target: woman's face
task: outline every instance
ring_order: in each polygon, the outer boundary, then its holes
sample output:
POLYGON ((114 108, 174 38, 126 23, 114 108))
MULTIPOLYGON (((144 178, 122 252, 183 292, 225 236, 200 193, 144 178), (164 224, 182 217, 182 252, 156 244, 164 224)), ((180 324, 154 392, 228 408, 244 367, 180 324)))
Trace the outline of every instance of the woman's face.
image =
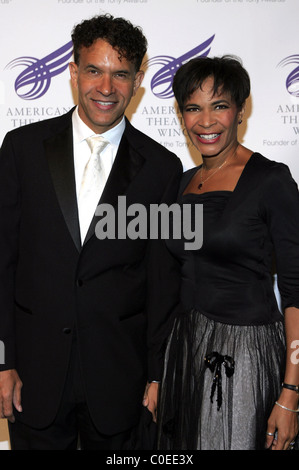
POLYGON ((234 149, 237 141, 237 132, 238 124, 244 113, 244 109, 239 110, 229 94, 225 92, 213 95, 213 85, 214 81, 212 77, 208 77, 203 83, 202 88, 198 88, 190 97, 185 104, 183 110, 183 117, 187 131, 192 142, 203 156, 210 157, 220 155, 225 155, 232 149, 234 149))

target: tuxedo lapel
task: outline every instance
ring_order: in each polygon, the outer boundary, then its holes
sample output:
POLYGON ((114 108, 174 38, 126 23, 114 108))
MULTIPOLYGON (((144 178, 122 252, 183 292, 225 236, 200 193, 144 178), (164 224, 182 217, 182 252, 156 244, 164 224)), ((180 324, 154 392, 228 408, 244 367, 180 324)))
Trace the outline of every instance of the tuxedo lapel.
MULTIPOLYGON (((143 165, 145 160, 144 157, 131 147, 125 133, 119 147, 112 169, 99 202, 99 204, 109 204, 115 207, 118 201, 118 196, 124 195, 131 182, 139 172, 143 165)), ((94 216, 85 239, 84 244, 95 234, 95 228, 98 218, 94 216)))
POLYGON ((76 247, 80 252, 81 248, 81 244, 79 223, 74 170, 73 153, 73 146, 71 120, 70 119, 70 124, 65 130, 44 142, 45 151, 53 183, 60 206, 62 212, 69 231, 72 237, 76 247))

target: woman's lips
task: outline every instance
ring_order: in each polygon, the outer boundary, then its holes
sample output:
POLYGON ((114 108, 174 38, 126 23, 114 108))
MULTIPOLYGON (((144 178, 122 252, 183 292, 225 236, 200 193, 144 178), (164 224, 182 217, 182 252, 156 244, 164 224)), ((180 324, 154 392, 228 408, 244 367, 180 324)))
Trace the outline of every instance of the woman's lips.
POLYGON ((219 133, 214 133, 212 134, 196 134, 196 137, 199 142, 205 144, 213 144, 219 140, 221 134, 219 133))

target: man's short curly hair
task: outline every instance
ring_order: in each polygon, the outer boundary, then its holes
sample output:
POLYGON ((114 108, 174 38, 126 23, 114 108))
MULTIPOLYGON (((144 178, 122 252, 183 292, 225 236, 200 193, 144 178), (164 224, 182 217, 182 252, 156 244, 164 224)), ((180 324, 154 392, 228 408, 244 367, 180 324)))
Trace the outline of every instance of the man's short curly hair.
POLYGON ((118 51, 120 58, 124 57, 127 61, 134 63, 136 71, 140 69, 142 61, 147 50, 147 41, 140 27, 135 26, 127 20, 123 18, 115 18, 111 15, 107 14, 93 17, 93 18, 86 20, 75 26, 72 32, 72 38, 74 50, 74 62, 79 65, 80 55, 80 49, 83 47, 90 47, 97 39, 102 39, 108 42, 114 49, 118 51))

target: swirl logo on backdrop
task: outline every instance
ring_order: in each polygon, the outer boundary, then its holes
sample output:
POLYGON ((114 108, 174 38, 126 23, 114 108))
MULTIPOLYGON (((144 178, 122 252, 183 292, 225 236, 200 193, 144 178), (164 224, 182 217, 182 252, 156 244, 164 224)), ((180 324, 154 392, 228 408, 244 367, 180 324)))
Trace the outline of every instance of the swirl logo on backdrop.
POLYGON ((68 43, 41 59, 29 56, 20 57, 11 61, 6 67, 6 69, 12 69, 16 67, 23 67, 24 69, 17 77, 15 81, 15 93, 21 98, 25 100, 35 100, 40 98, 46 94, 50 87, 52 78, 64 72, 68 66, 69 60, 73 52, 73 46, 72 42, 68 42, 68 43))
POLYGON ((153 137, 161 144, 167 148, 172 149, 176 146, 181 150, 192 145, 186 137, 186 130, 183 124, 183 118, 177 106, 173 101, 174 96, 172 88, 174 75, 181 66, 193 58, 207 56, 210 52, 212 43, 215 37, 215 33, 195 47, 178 57, 174 57, 169 55, 161 55, 151 58, 144 64, 150 68, 159 68, 154 72, 150 81, 150 90, 157 100, 151 99, 149 104, 143 106, 141 114, 145 120, 145 126, 153 131, 153 137), (166 102, 171 99, 169 104, 166 102))
POLYGON ((297 102, 297 98, 299 98, 299 55, 294 54, 286 57, 277 64, 277 67, 290 69, 286 77, 284 85, 285 87, 285 93, 289 99, 285 102, 277 102, 273 104, 276 108, 275 112, 279 122, 279 129, 281 130, 281 134, 274 131, 272 137, 269 128, 269 136, 264 138, 262 142, 264 146, 274 148, 282 148, 286 149, 290 148, 294 148, 298 146, 299 124, 299 102, 297 102))
POLYGON ((211 50, 210 46, 215 36, 214 34, 207 40, 188 52, 177 58, 170 56, 163 55, 154 57, 148 60, 145 64, 149 66, 160 65, 162 66, 155 74, 152 78, 151 83, 151 89, 153 93, 157 98, 164 99, 173 98, 172 84, 174 76, 179 67, 183 65, 186 62, 193 58, 201 56, 207 56, 211 50))
POLYGON ((290 65, 296 65, 296 66, 289 74, 286 79, 286 88, 289 94, 290 94, 295 97, 299 97, 299 55, 291 55, 279 62, 278 66, 280 66, 284 67, 290 65))
MULTIPOLYGON (((279 62, 277 66, 280 67, 285 67, 291 69, 286 78, 285 83, 286 90, 290 97, 290 101, 284 104, 279 104, 277 108, 277 114, 280 118, 282 124, 292 129, 295 135, 299 136, 299 104, 296 99, 299 98, 299 54, 295 54, 286 57, 279 62)), ((277 143, 285 147, 290 146, 298 146, 298 138, 295 139, 282 139, 277 143)), ((274 140, 275 144, 278 141, 274 140)))

